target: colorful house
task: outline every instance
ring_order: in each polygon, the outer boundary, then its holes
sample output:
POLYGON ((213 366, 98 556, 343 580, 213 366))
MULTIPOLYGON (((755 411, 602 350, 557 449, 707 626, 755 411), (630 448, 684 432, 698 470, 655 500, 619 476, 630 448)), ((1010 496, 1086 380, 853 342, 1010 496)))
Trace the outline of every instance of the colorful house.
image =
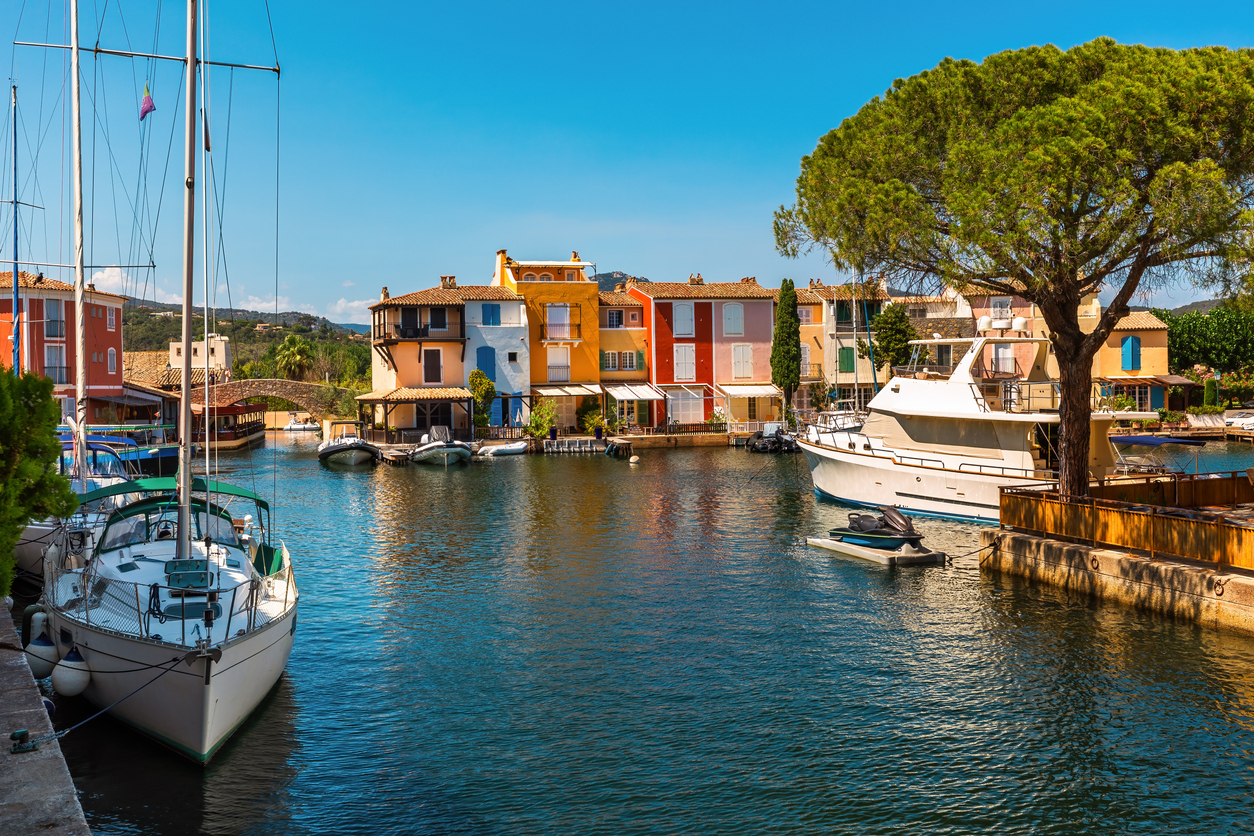
MULTIPOLYGON (((466 387, 469 374, 481 362, 492 367, 508 388, 518 388, 523 370, 512 371, 505 332, 488 332, 487 328, 512 328, 520 335, 525 325, 519 297, 507 288, 480 285, 458 286, 454 276, 443 276, 441 286, 392 298, 384 286, 379 302, 372 306, 372 392, 357 398, 369 420, 382 434, 378 439, 398 443, 415 442, 433 426, 446 426, 460 439, 473 438, 473 406, 471 393, 466 387), (483 326, 483 316, 495 323, 499 314, 502 325, 483 326), (476 326, 469 325, 472 317, 477 320, 476 326)), ((526 342, 519 340, 520 351, 512 363, 521 366, 526 342)))
POLYGON ((1171 386, 1181 382, 1188 385, 1194 383, 1186 378, 1170 375, 1168 365, 1168 326, 1148 311, 1131 312, 1119 320, 1106 340, 1098 350, 1095 360, 1094 376, 1109 396, 1126 395, 1135 402, 1137 411, 1152 411, 1167 408, 1167 394, 1171 386))
MULTIPOLYGON (((75 293, 74 285, 25 272, 19 272, 18 283, 20 323, 19 335, 22 370, 49 377, 54 382, 54 396, 61 401, 63 417, 75 415, 77 354, 75 293)), ((86 333, 87 420, 92 423, 111 423, 118 420, 120 409, 127 401, 123 380, 121 313, 125 297, 95 290, 94 285, 87 285, 84 296, 86 333)), ((0 362, 7 368, 12 368, 13 312, 13 273, 0 273, 0 362)))
POLYGON ((659 404, 654 407, 654 420, 686 424, 697 424, 715 416, 717 408, 733 425, 776 420, 782 415, 782 392, 771 383, 770 358, 774 302, 773 294, 750 277, 733 283, 707 283, 697 274, 684 283, 627 281, 627 293, 643 303, 643 319, 648 332, 650 381, 666 395, 664 416, 658 414, 659 404))
POLYGON ((644 305, 639 299, 626 292, 626 285, 620 282, 613 291, 599 291, 600 365, 600 379, 607 396, 606 409, 623 426, 650 426, 654 423, 650 404, 664 400, 665 395, 649 383, 649 365, 650 343, 644 323, 644 305))
POLYGON ((891 299, 883 284, 872 281, 855 284, 827 286, 818 280, 813 280, 808 290, 823 300, 823 327, 824 349, 822 361, 826 380, 836 386, 836 398, 844 405, 865 406, 887 378, 888 369, 885 364, 874 365, 871 359, 858 357, 857 345, 860 340, 866 342, 874 336, 868 325, 891 299))
POLYGON ((576 430, 576 410, 585 398, 600 398, 600 305, 598 284, 586 273, 593 263, 580 260, 577 252, 572 252, 571 261, 515 261, 502 249, 497 252, 495 269, 491 284, 519 295, 525 302, 530 363, 531 395, 553 399, 557 409, 557 426, 567 432, 576 430))

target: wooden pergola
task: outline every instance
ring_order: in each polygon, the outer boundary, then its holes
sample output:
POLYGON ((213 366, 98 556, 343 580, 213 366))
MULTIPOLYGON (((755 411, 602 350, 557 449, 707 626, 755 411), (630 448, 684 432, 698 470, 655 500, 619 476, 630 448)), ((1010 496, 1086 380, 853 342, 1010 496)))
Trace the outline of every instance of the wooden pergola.
POLYGON ((448 405, 450 429, 455 439, 472 441, 474 433, 474 397, 470 391, 461 387, 401 387, 390 390, 377 391, 357 396, 360 419, 366 423, 366 434, 369 441, 390 444, 417 443, 423 433, 431 427, 442 406, 448 405), (392 427, 392 412, 400 405, 412 405, 415 413, 415 426, 408 428, 392 427), (452 406, 460 406, 466 417, 466 430, 460 430, 454 425, 452 406), (382 411, 382 421, 378 420, 380 407, 382 411), (382 428, 375 428, 376 423, 382 423, 382 428), (419 419, 423 420, 424 426, 419 426, 419 419))

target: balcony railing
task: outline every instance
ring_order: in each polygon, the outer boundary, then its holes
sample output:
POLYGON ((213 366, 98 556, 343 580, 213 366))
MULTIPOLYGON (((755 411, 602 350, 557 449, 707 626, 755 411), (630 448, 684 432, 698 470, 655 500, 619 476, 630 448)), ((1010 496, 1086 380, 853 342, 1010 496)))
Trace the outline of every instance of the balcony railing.
POLYGON ((69 367, 63 366, 45 366, 45 376, 52 380, 56 384, 68 384, 68 379, 69 367))
POLYGON ((53 320, 49 319, 44 324, 44 333, 46 338, 64 338, 66 332, 64 320, 53 320))
POLYGON ((550 365, 548 368, 548 382, 553 383, 561 383, 570 381, 570 366, 556 366, 550 365))
POLYGON ((548 340, 577 340, 581 339, 581 327, 580 323, 543 323, 542 328, 543 335, 541 339, 548 340))
POLYGON ((393 325, 392 328, 395 337, 399 339, 426 339, 429 334, 429 326, 409 326, 393 325))
POLYGON ((823 378, 822 363, 802 363, 800 370, 800 375, 802 380, 818 380, 823 378))

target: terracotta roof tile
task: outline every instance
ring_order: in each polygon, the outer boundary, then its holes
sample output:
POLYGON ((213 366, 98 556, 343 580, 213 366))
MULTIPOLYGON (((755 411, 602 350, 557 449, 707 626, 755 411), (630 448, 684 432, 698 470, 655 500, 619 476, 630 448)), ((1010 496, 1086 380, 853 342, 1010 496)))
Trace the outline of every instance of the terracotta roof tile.
MULTIPOLYGON (((807 288, 799 286, 795 288, 798 304, 805 305, 823 304, 824 299, 812 290, 807 288)), ((769 291, 777 304, 779 300, 780 288, 775 288, 769 291)))
POLYGON ((150 385, 154 384, 167 369, 169 355, 169 351, 123 351, 123 368, 124 380, 144 383, 150 385))
MULTIPOLYGON (((32 289, 53 290, 73 292, 75 285, 19 270, 19 287, 23 289, 32 289)), ((12 271, 0 273, 0 289, 12 289, 12 271)), ((87 287, 86 293, 124 300, 127 297, 87 287)))
POLYGON ((711 282, 699 284, 684 282, 634 282, 629 284, 654 299, 677 299, 698 298, 721 299, 772 299, 772 292, 753 281, 719 283, 711 282))
POLYGON ((431 305, 460 306, 469 301, 518 301, 522 298, 506 287, 487 285, 467 285, 450 288, 437 287, 389 298, 370 306, 370 310, 401 305, 410 306, 426 306, 431 305))
POLYGON ((615 307, 643 307, 643 303, 639 300, 625 292, 613 291, 600 291, 598 294, 600 306, 615 307))
POLYGON ((1146 311, 1135 311, 1121 318, 1114 326, 1113 330, 1167 330, 1168 326, 1156 317, 1153 313, 1146 311))
POLYGON ((473 397, 472 393, 466 389, 458 387, 437 387, 423 388, 402 387, 389 390, 380 390, 357 396, 355 400, 369 402, 404 402, 430 400, 464 400, 473 397))
POLYGON ((862 300, 887 300, 891 298, 879 285, 872 283, 859 284, 848 284, 828 286, 822 285, 808 289, 824 300, 830 301, 838 299, 845 300, 855 298, 862 300))

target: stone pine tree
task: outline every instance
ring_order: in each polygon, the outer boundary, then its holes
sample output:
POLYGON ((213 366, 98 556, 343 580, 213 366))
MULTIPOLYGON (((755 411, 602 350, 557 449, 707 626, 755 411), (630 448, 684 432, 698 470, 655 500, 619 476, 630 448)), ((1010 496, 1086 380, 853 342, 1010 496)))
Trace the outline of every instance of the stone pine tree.
POLYGON ((881 272, 897 284, 921 290, 942 282, 962 292, 1021 296, 1038 307, 1049 329, 1060 374, 1060 490, 1076 496, 1088 493, 1093 358, 1136 293, 1182 277, 1236 285, 1249 276, 1254 233, 1254 52, 1214 47, 1180 51, 1123 45, 1104 38, 1063 51, 1050 45, 1000 53, 979 62, 946 59, 933 69, 894 84, 821 139, 814 152, 803 159, 794 204, 775 215, 776 246, 790 257, 818 246, 839 266, 881 272), (1089 334, 1080 329, 1078 307, 1085 294, 1108 291, 1110 303, 1089 334))
POLYGON ((15 377, 11 369, 0 373, 0 597, 8 595, 12 584, 14 564, 14 550, 24 529, 32 519, 69 516, 79 504, 67 479, 58 473, 56 463, 62 447, 55 431, 60 418, 60 409, 52 394, 52 380, 30 374, 15 377))
POLYGON ((789 278, 782 280, 776 312, 771 355, 771 381, 784 392, 784 410, 786 415, 793 395, 800 383, 800 321, 794 284, 789 278))

